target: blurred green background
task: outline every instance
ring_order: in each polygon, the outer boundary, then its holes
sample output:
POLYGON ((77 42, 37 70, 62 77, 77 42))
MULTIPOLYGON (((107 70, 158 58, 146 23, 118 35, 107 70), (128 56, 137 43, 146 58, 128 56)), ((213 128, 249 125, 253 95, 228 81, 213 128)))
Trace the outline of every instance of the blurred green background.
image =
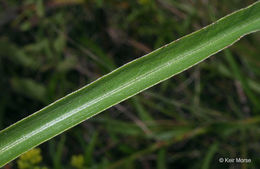
MULTIPOLYGON (((3 169, 109 169, 183 169, 256 169, 260 167, 260 44, 260 34, 256 33, 243 38, 228 49, 213 56, 202 63, 124 102, 119 104, 41 145, 21 158, 6 165, 3 169), (218 162, 220 157, 233 158, 250 158, 253 162, 240 164, 236 163, 227 164, 218 162)), ((0 0, 0 130, 27 116, 71 92, 91 82, 114 69, 163 45, 201 28, 234 11, 247 6, 255 1, 249 0, 84 0, 0 0)))

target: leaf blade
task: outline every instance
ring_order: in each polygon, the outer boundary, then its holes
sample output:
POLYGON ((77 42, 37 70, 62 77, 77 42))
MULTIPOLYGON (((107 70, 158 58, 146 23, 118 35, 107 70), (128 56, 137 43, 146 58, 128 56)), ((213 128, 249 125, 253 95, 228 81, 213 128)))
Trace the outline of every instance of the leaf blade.
POLYGON ((14 159, 24 152, 55 136, 110 107, 134 95, 195 65, 212 55, 229 46, 245 35, 260 30, 260 3, 259 1, 248 7, 238 11, 219 20, 213 24, 158 49, 115 70, 92 83, 70 94, 26 118, 7 128, 0 132, 0 167, 14 159))

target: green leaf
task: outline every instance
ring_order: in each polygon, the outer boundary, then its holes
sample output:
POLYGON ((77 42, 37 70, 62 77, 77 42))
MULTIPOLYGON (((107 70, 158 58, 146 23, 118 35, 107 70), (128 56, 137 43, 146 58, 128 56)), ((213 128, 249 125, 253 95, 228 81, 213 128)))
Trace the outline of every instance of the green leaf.
POLYGON ((202 166, 201 168, 204 169, 208 169, 210 168, 210 164, 214 156, 218 149, 219 145, 218 143, 215 143, 210 146, 208 151, 203 161, 202 166))
POLYGON ((23 78, 19 78, 15 77, 11 79, 11 84, 14 90, 19 93, 30 98, 41 101, 44 103, 46 99, 46 90, 45 86, 42 85, 31 79, 23 78))
POLYGON ((126 99, 187 69, 204 60, 210 56, 229 46, 238 40, 243 36, 250 33, 260 30, 260 3, 259 1, 248 7, 238 11, 219 20, 213 24, 198 31, 162 47, 146 55, 123 66, 100 78, 94 82, 70 94, 26 118, 7 128, 0 132, 0 167, 32 148, 44 142, 108 108, 126 99))
POLYGON ((166 169, 167 168, 166 165, 166 150, 167 149, 163 148, 158 152, 157 159, 157 169, 166 169))

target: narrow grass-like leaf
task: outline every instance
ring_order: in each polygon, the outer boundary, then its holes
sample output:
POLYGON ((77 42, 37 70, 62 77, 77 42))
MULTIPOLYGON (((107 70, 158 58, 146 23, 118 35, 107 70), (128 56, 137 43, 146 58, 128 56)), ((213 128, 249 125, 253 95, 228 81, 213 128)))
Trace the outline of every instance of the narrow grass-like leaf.
POLYGON ((211 160, 212 160, 214 156, 218 149, 218 145, 219 147, 218 143, 214 143, 214 144, 210 146, 208 151, 203 161, 202 166, 201 168, 204 169, 209 169, 210 167, 211 160))
POLYGON ((7 128, 0 132, 0 166, 4 165, 28 150, 44 142, 87 119, 116 104, 150 87, 179 73, 204 60, 210 56, 227 47, 235 42, 245 35, 260 30, 260 2, 258 1, 252 5, 236 12, 221 19, 211 25, 160 48, 111 72, 92 83, 70 94, 26 118, 7 128))

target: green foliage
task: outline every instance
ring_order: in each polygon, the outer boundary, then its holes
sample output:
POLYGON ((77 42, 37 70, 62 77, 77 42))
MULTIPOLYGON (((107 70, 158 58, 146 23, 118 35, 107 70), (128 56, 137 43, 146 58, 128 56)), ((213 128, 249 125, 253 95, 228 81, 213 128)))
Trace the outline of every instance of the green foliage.
MULTIPOLYGON (((259 130, 260 119, 258 113, 260 93, 259 48, 259 32, 245 37, 225 51, 220 53, 195 67, 155 86, 128 100, 113 107, 47 142, 40 145, 42 152, 42 165, 54 169, 71 169, 70 161, 73 155, 81 153, 84 157, 84 167, 96 169, 118 168, 122 169, 139 168, 187 168, 200 169, 204 167, 214 169, 222 168, 227 169, 230 165, 221 165, 218 161, 218 157, 236 157, 251 158, 253 163, 237 165, 241 168, 258 168, 260 155, 259 130), (215 149, 213 143, 217 143, 219 148, 215 149)), ((16 1, 8 1, 0 0, 0 129, 3 129, 58 99, 128 62, 172 41, 201 28, 232 12, 255 2, 254 0, 245 0, 241 1, 233 0, 226 1, 220 0, 191 0, 150 0, 146 1, 118 0, 59 0, 37 1, 32 0, 16 1)), ((17 169, 16 161, 8 163, 4 168, 17 169)))

